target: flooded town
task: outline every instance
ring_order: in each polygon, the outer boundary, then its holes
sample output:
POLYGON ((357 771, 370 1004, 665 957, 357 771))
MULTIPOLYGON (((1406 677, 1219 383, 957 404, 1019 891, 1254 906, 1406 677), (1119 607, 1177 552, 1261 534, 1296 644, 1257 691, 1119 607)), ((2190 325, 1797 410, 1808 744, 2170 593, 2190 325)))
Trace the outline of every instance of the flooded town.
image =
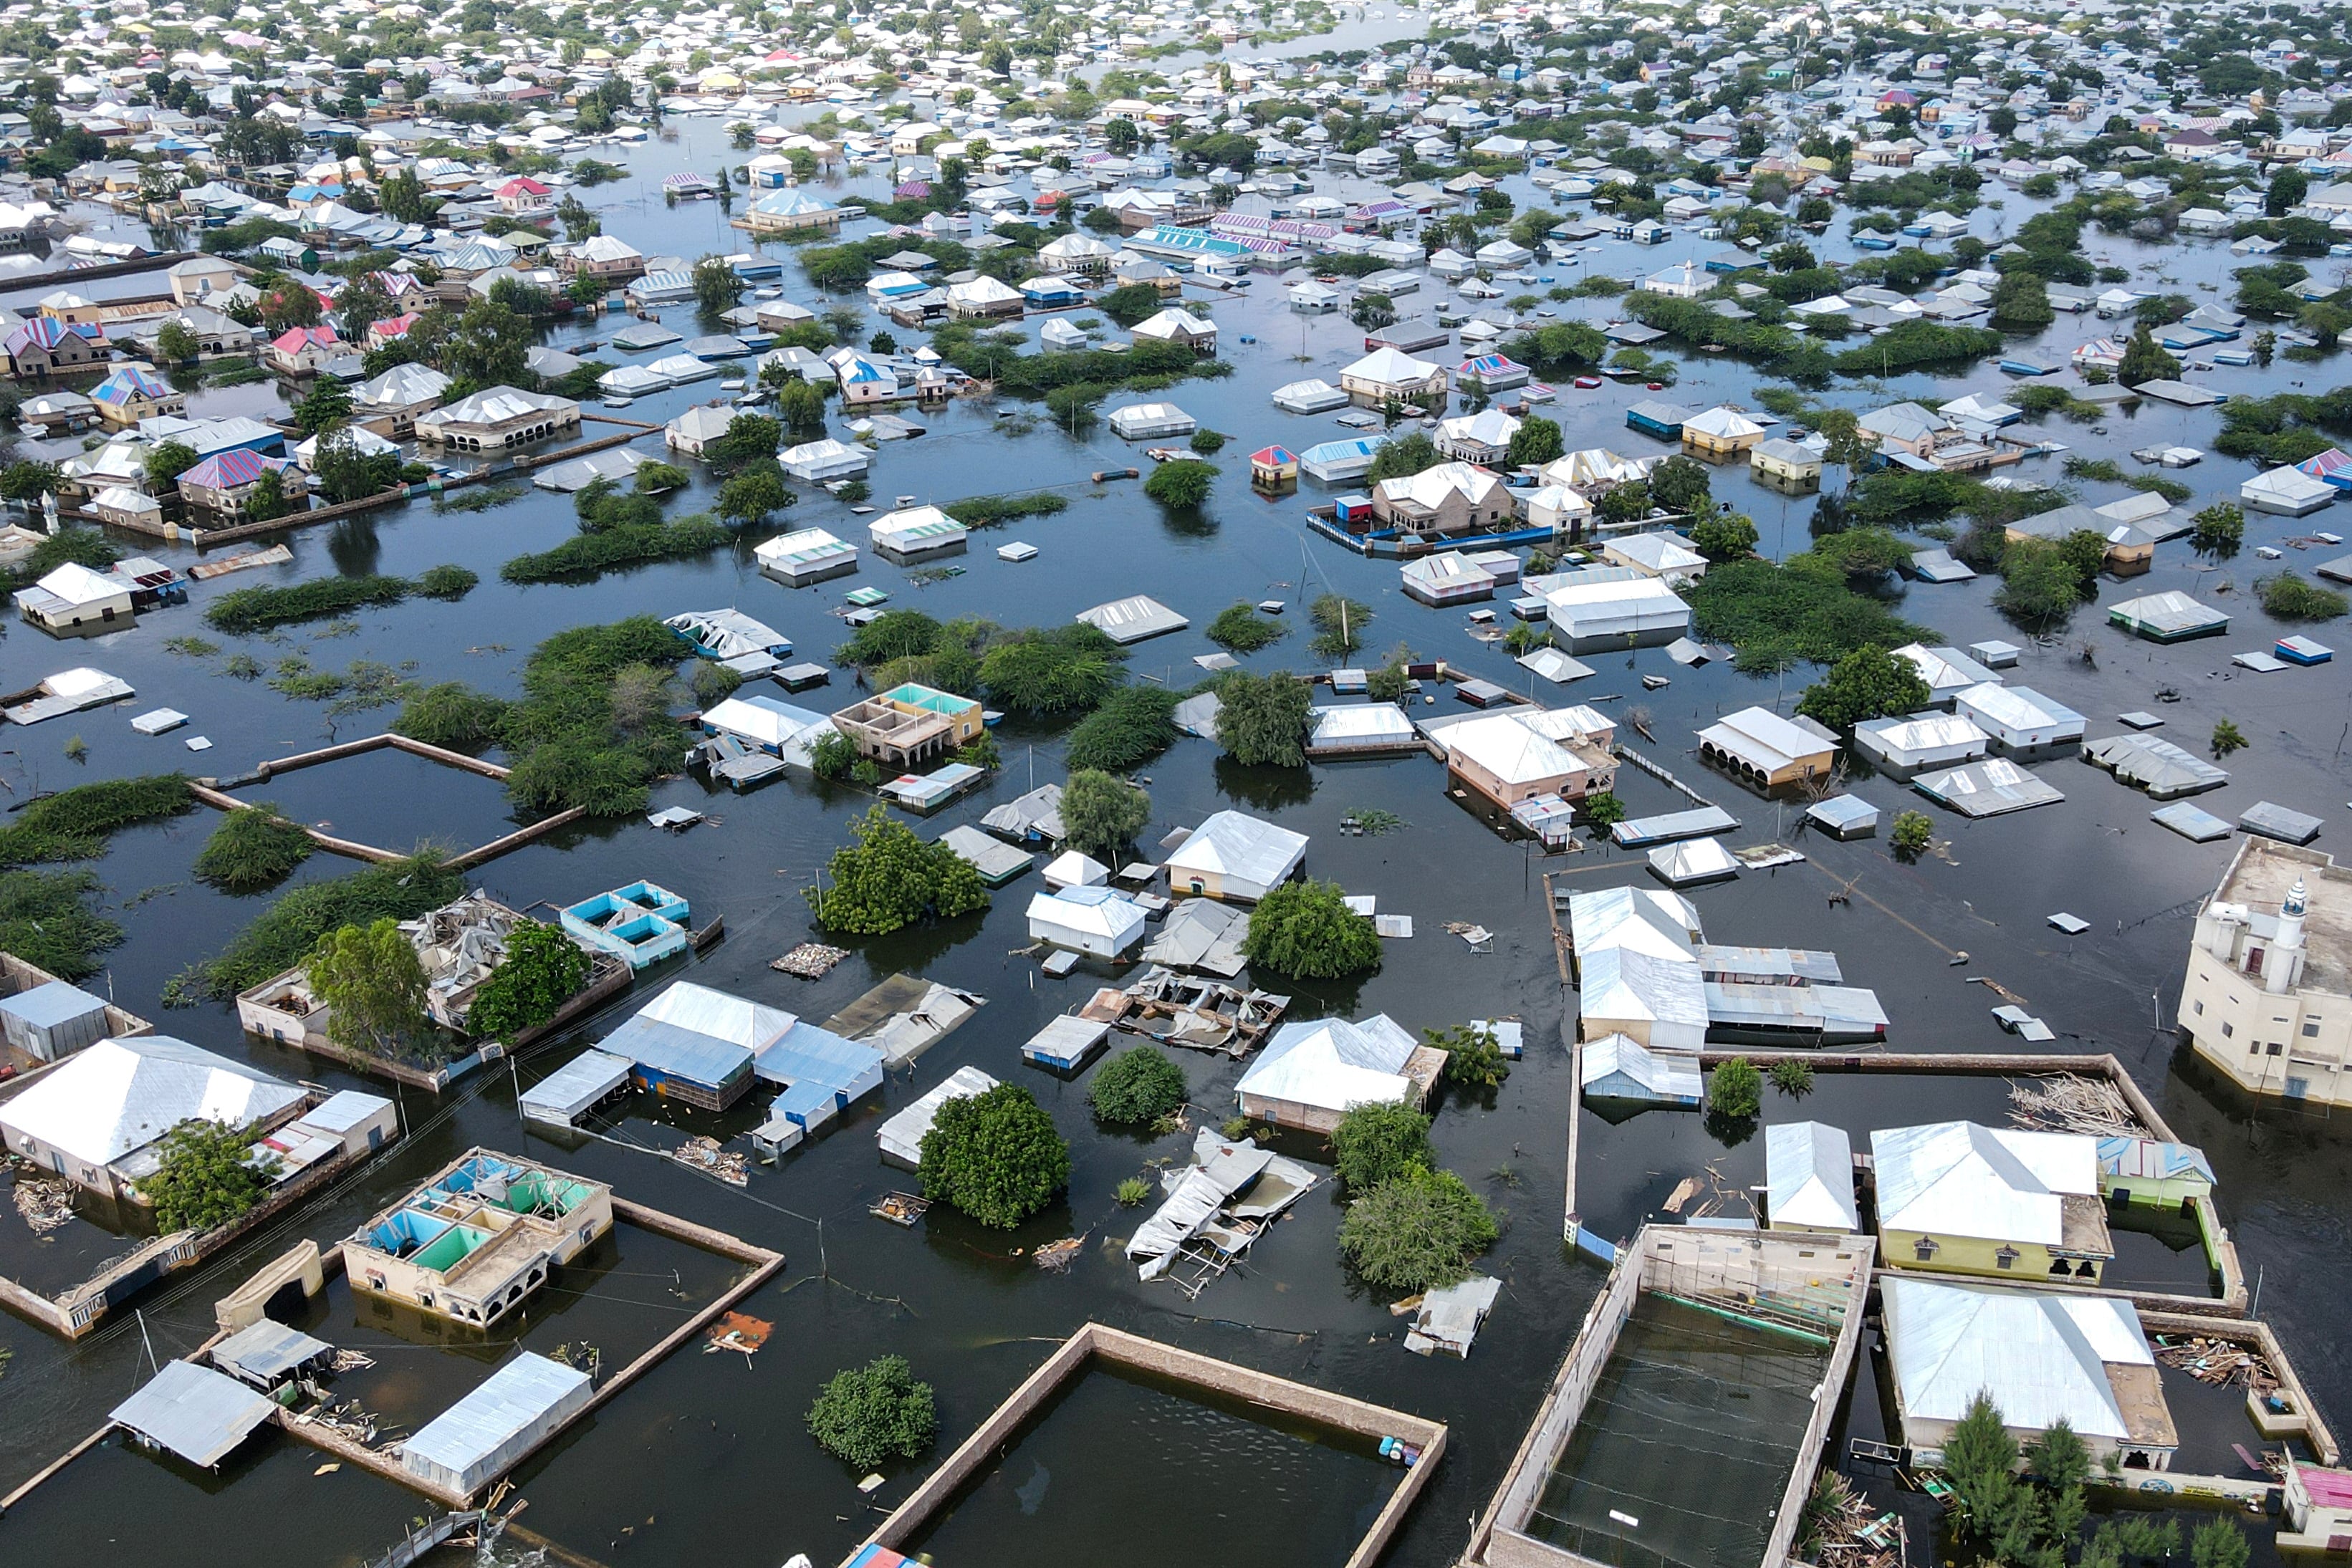
POLYGON ((1258 1568, 2276 1568, 2352 1555, 2352 693, 2333 659, 2352 603, 2352 30, 2326 5, 1367 4, 1322 1, 403 4, 103 0, 0 13, 0 1561, 343 1568, 1018 1568, 1059 1558, 1258 1568))

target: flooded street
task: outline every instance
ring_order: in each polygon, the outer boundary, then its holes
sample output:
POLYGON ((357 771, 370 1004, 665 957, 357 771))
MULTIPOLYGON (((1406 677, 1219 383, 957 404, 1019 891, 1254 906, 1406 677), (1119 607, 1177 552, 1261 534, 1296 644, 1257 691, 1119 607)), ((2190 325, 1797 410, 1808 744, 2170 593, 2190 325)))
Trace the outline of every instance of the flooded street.
MULTIPOLYGON (((1517 1014, 1528 1051, 1496 1092, 1441 1097, 1435 1146, 1508 1220, 1487 1260, 1504 1291, 1468 1362, 1406 1354, 1403 1324, 1339 1265, 1335 1185, 1320 1185, 1199 1301, 1139 1280, 1118 1249, 1138 1220, 1113 1189, 1191 1149, 1190 1131, 1155 1139, 1097 1128, 1084 1090, 1022 1063, 1019 1045, 1106 982, 1106 969, 1047 979, 1024 957, 1029 877, 999 890, 987 915, 847 945, 853 957, 814 983, 767 967, 813 931, 802 894, 869 798, 795 772, 743 797, 678 777, 653 796, 710 819, 675 838, 629 818, 562 830, 475 872, 471 883, 526 911, 652 877, 727 926, 721 944, 657 970, 579 1031, 433 1097, 400 1090, 406 1144, 73 1345, 0 1319, 0 1492, 79 1444, 148 1373, 213 1333, 213 1301, 302 1237, 331 1245, 437 1166, 478 1145, 540 1159, 788 1255, 784 1270, 740 1308, 777 1326, 758 1355, 677 1354, 520 1469, 530 1530, 603 1563, 769 1566, 798 1552, 837 1562, 925 1469, 895 1464, 871 1496, 807 1437, 803 1413, 834 1371, 895 1351, 937 1388, 944 1452, 1090 1319, 1449 1423, 1450 1447, 1388 1562, 1435 1568, 1459 1552, 1603 1275, 1561 1246, 1574 1009, 1554 954, 1545 891, 1655 884, 1641 855, 1600 842, 1552 858, 1503 839, 1451 797, 1431 758, 1244 769, 1192 737, 1141 768, 1153 805, 1142 845, 1233 804, 1311 836, 1307 869, 1415 922, 1368 978, 1297 988, 1291 1017, 1389 1015, 1412 1031, 1517 1014), (895 972, 982 994, 980 1013, 816 1138, 734 1189, 657 1155, 695 1133, 740 1134, 757 1116, 643 1108, 603 1134, 551 1138, 516 1113, 526 1088, 679 976, 820 1020, 895 972), (987 1231, 940 1207, 910 1231, 869 1217, 868 1204, 915 1178, 877 1160, 878 1122, 966 1063, 1034 1091, 1073 1148, 1066 1198, 1013 1233, 987 1231), (1028 1250, 1068 1236, 1083 1243, 1067 1274, 1041 1271, 1028 1250), (1381 836, 1343 836, 1340 820, 1372 807, 1403 821, 1381 836), (1496 934, 1475 953, 1447 922, 1496 934)), ((1132 676, 1188 688, 1211 617, 1235 601, 1285 600, 1290 633, 1246 666, 1316 670, 1303 606, 1331 591, 1371 607, 1369 654, 1400 645, 1545 701, 1645 710, 1657 744, 1623 737, 1742 821, 1729 844, 1792 843, 1809 861, 1692 892, 1712 943, 1824 946, 1885 1006, 1897 1051, 2007 1050, 1990 1010, 2012 995, 2073 1052, 2114 1054, 2220 1174, 2216 1199, 2270 1321, 2329 1416, 2352 1418, 2352 1261, 2345 1132, 2320 1119, 2245 1109, 2177 1060, 2170 1025, 2193 915, 2236 846, 2190 843, 2148 821, 2155 802, 2070 757, 2036 765, 2063 804, 1970 822, 1878 776, 1852 786, 1884 812, 1926 809, 1944 848, 1904 866, 1879 838, 1842 844, 1798 830, 1801 804, 1759 799, 1693 756, 1696 728, 1753 702, 1788 712, 1813 672, 1753 678, 1721 662, 1686 670, 1658 650, 1588 655, 1591 678, 1553 688, 1472 635, 1465 614, 1405 599, 1394 562, 1359 558, 1307 531, 1317 487, 1272 500, 1249 489, 1247 453, 1338 438, 1340 426, 1273 409, 1275 385, 1337 371, 1363 350, 1345 316, 1297 317, 1263 274, 1247 290, 1209 296, 1234 375, 1154 392, 1233 438, 1210 504, 1180 517, 1093 471, 1149 465, 1105 428, 1074 440, 1029 406, 972 399, 910 415, 927 433, 881 447, 870 479, 877 506, 1052 487, 1068 509, 975 534, 956 576, 919 585, 865 549, 866 519, 813 488, 769 532, 823 526, 862 547, 859 575, 796 591, 760 576, 750 547, 566 586, 509 586, 499 566, 574 535, 571 499, 538 490, 475 515, 415 504, 289 536, 293 562, 195 586, 193 603, 88 643, 58 643, 12 619, 0 638, 6 690, 82 663, 128 680, 138 702, 8 732, 0 768, 16 794, 176 768, 231 778, 267 759, 376 732, 395 708, 342 716, 222 673, 232 653, 341 670, 361 660, 510 695, 530 650, 568 625, 732 606, 782 631, 802 657, 830 663, 845 591, 868 584, 928 614, 1052 627, 1102 601, 1149 592, 1192 622, 1132 651, 1132 676), (196 656, 166 649, 226 590, 341 572, 411 575, 446 562, 481 575, 470 596, 359 612, 347 636, 304 625, 196 656), (185 732, 142 738, 128 716, 163 706, 192 716, 185 732), (1012 565, 994 548, 1016 538, 1040 553, 1012 565)), ((2146 707, 2190 751, 2226 716, 2252 742, 2200 806, 2229 820, 2263 800, 2327 819, 2323 851, 2352 822, 2352 690, 2342 663, 2257 676, 2229 662, 2286 633, 2253 601, 2254 549, 2337 525, 2328 511, 2300 520, 2249 514, 2245 554, 2216 570, 2167 544, 2147 576, 2100 585, 2103 602, 2177 587, 2231 611, 2229 635, 2167 647, 2133 639, 2085 605, 2062 636, 2031 640, 1991 607, 1996 580, 1907 588, 1899 612, 1954 645, 2003 636, 2026 647, 2009 676, 2088 715, 2093 738, 2146 707)), ((115 1565, 248 1562, 257 1519, 310 1563, 357 1564, 389 1546, 423 1501, 270 1435, 218 1476, 191 1475, 111 1441, 69 1466, 0 1524, 10 1561, 115 1565)), ((1059 1411, 1047 1452, 1017 1446, 969 1516, 1055 1517, 1086 1487, 1098 1517, 1142 1530, 1168 1489, 1237 1494, 1232 1563, 1311 1561, 1389 1478, 1360 1455, 1260 1451, 1243 1423, 1140 1408, 1100 1378, 1059 1411)), ((391 1087, 242 1035, 226 1004, 164 1011, 163 988, 268 905, 197 883, 190 865, 216 819, 203 810, 120 834, 95 868, 128 937, 90 988, 197 1045, 328 1087, 391 1087)), ((243 789, 341 836, 391 848, 476 846, 517 825, 497 785, 384 751, 243 789)), ((1729 1192, 1760 1180, 1761 1137, 1727 1149, 1693 1113, 1652 1111, 1613 1127, 1586 1110, 1578 1207, 1602 1236, 1628 1236, 1683 1179, 1714 1167, 1729 1192)), ((531 1300, 514 1333, 535 1348, 589 1336, 619 1359, 681 1322, 707 1290, 667 1243, 625 1230, 566 1304, 531 1300)), ((707 117, 627 150, 628 182, 588 193, 610 232, 651 255, 749 249, 712 202, 664 205, 661 176, 742 160, 707 117)), ((1824 1076, 1808 1102, 1766 1092, 1766 1121, 1813 1116, 1856 1129, 2006 1112, 1999 1080, 1824 1076)), ((1064 773, 1062 727, 1006 721, 1000 775, 919 827, 929 838, 1064 773)), ((385 1382, 474 1379, 331 1291, 305 1330, 377 1356, 385 1382)), ((2095 458, 2171 442, 2210 448, 2219 415, 2149 402, 2093 428, 2053 421, 2042 434, 2095 458)), ((1571 449, 1663 450, 1622 422, 1638 389, 1562 387, 1549 408, 1571 449)), ((2227 301, 2228 248, 2200 241, 2159 250, 2090 235, 2093 259, 2160 267, 2190 299, 2227 301)), ((1714 471, 1715 496, 1755 515, 1767 555, 1802 550, 1812 498, 1783 499, 1733 467, 1714 471)), ((1833 385, 1822 400, 1855 409, 2012 385, 1989 361, 1964 374, 1833 385)), ((2158 1235, 2119 1237, 2118 1275, 2200 1290, 2202 1259, 2158 1235)), ((1673 401, 1754 403, 1759 379, 1733 358, 1689 354, 1673 401)), ((1596 242, 1581 267, 1634 277, 1717 248, 1681 234, 1661 247, 1596 242)), ((1225 1120, 1237 1063, 1184 1054, 1195 1126, 1225 1120)), ((2194 377, 2225 393, 2330 384, 2341 371, 2281 364, 2194 377)), ((2232 497, 2253 465, 2215 455, 2177 475, 2208 502, 2232 497)), ((625 416, 656 425, 717 392, 704 382, 640 399, 625 416)), ((1681 797, 1630 768, 1620 788, 1633 815, 1674 809, 1681 797)), ((2053 358, 2116 324, 2063 316, 2038 341, 2053 358)), ((201 413, 265 409, 276 394, 259 386, 195 399, 201 413)), ((0 1272, 44 1247, 1 1209, 0 1272)), ((2013 232, 2036 205, 2011 192, 1974 226, 2013 232)), ((856 699, 852 671, 795 703, 829 711, 856 699)), ((572 349, 627 324, 614 315, 550 337, 572 349)), ((1009 1560, 949 1549, 962 1513, 937 1532, 943 1563, 1009 1560)), ((100 1248, 104 1233, 79 1222, 50 1250, 100 1248)), ((1559 318, 1609 320, 1613 302, 1575 301, 1559 318)), ((319 852, 292 886, 352 869, 319 852)), ((671 516, 709 506, 700 470, 671 516)), ((2005 472, 2057 484, 2054 455, 2005 472)), ((786 297, 824 309, 789 267, 786 297)), ((2337 550, 2286 549, 2300 571, 2337 550)), ((884 170, 830 191, 879 189, 884 170)))

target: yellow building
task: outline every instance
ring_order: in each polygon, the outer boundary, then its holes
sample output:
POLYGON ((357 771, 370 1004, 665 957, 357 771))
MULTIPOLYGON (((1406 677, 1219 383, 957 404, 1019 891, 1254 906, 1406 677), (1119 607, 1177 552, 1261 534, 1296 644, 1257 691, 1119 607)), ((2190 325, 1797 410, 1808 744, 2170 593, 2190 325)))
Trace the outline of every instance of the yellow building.
POLYGON ((2324 852, 2247 836, 2196 925, 2176 1019, 2200 1057, 2250 1093, 2331 1105, 2352 1105, 2352 977, 2346 958, 2352 950, 2352 875, 2324 852))
POLYGON ((1887 1267, 2010 1278, 2036 1282, 2095 1283, 2115 1255, 2100 1187, 2096 1139, 2085 1135, 1987 1128, 1966 1121, 1872 1132, 1880 1256, 1887 1267))
POLYGON ((979 702, 909 681, 833 715, 835 727, 854 743, 861 755, 889 767, 905 769, 957 749, 983 733, 984 713, 979 702))
POLYGON ((355 1290, 388 1296, 456 1322, 484 1327, 495 1322, 613 1227, 610 1186, 478 1147, 442 1169, 430 1181, 375 1217, 341 1245, 346 1273, 355 1290))

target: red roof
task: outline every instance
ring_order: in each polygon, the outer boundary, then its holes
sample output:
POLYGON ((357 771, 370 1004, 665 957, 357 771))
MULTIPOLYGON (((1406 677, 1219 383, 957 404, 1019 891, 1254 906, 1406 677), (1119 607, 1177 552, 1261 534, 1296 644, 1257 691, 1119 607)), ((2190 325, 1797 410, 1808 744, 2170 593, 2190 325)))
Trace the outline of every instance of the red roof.
POLYGON ((2308 1495, 2315 1505, 2335 1508, 2352 1507, 2352 1471, 2298 1464, 2295 1469, 2308 1495))
POLYGON ((272 340, 272 347, 286 354, 296 353, 310 346, 331 347, 338 344, 339 339, 331 327, 321 325, 306 328, 294 328, 272 340))
POLYGON ((518 176, 500 187, 496 194, 501 197, 509 197, 517 195, 545 195, 550 193, 550 188, 526 176, 518 176))

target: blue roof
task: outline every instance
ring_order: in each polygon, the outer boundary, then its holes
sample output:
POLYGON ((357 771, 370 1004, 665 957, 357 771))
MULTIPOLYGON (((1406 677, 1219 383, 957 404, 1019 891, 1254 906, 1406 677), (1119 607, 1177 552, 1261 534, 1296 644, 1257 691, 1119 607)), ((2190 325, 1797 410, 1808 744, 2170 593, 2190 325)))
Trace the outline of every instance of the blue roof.
POLYGON ((748 1048, 641 1015, 631 1018, 598 1045, 601 1050, 627 1058, 638 1066, 661 1076, 717 1088, 730 1082, 753 1062, 753 1054, 748 1048))
POLYGON ((875 1047, 853 1041, 804 1020, 796 1020, 791 1030, 758 1055, 753 1071, 762 1081, 786 1086, 772 1104, 772 1113, 803 1124, 813 1116, 822 1121, 839 1103, 881 1085, 882 1056, 875 1047))

